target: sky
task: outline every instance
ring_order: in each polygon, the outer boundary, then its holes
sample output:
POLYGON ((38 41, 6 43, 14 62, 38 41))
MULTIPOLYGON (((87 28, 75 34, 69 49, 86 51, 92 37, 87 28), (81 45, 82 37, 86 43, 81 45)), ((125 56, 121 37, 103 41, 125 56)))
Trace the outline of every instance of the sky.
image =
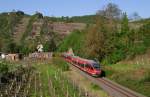
POLYGON ((137 12, 142 18, 146 18, 150 17, 150 0, 0 0, 0 13, 5 12, 9 12, 13 10, 19 10, 23 11, 28 14, 33 14, 37 11, 42 13, 43 15, 48 16, 78 16, 95 14, 97 11, 98 10, 102 9, 103 7, 109 3, 114 3, 118 5, 120 9, 124 12, 127 12, 128 15, 130 15, 135 12, 137 12))

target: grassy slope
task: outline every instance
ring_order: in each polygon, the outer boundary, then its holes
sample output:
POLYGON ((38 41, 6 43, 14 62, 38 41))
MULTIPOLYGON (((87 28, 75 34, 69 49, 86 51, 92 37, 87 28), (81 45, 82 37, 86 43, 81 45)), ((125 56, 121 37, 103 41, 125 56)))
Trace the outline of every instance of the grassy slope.
POLYGON ((129 60, 125 60, 120 62, 117 64, 106 66, 105 65, 105 69, 107 77, 108 77, 113 80, 123 85, 147 96, 150 97, 150 58, 148 57, 150 53, 149 51, 145 54, 136 56, 135 58, 129 60))
MULTIPOLYGON (((70 97, 86 97, 83 95, 85 92, 86 91, 90 93, 90 92, 97 97, 109 97, 106 93, 95 85, 91 83, 91 82, 84 78, 79 74, 73 71, 66 69, 67 63, 61 58, 55 57, 55 58, 47 63, 43 63, 37 62, 39 63, 35 64, 35 67, 38 73, 39 71, 41 76, 40 78, 42 83, 42 94, 44 94, 44 97, 52 97, 56 96, 61 97, 67 97, 67 93, 69 96, 70 97), (49 82, 50 79, 52 83, 51 92, 48 86, 49 82), (86 82, 86 86, 84 85, 86 82), (81 84, 83 85, 80 85, 81 84)), ((40 92, 36 92, 36 94, 33 90, 33 94, 35 95, 39 95, 41 94, 40 92)))
POLYGON ((72 71, 66 71, 64 74, 71 80, 75 82, 75 84, 79 85, 80 87, 81 88, 86 90, 84 91, 88 91, 86 92, 90 95, 88 96, 95 97, 109 97, 109 95, 100 88, 100 87, 93 83, 88 79, 81 75, 77 72, 74 70, 70 70, 72 71))
POLYGON ((138 42, 133 45, 132 44, 130 48, 129 46, 129 50, 126 54, 128 58, 125 58, 117 64, 112 65, 108 66, 107 64, 106 68, 106 71, 109 78, 117 82, 130 88, 147 96, 150 97, 150 63, 150 54, 149 47, 150 49, 149 40, 150 38, 147 36, 149 36, 149 32, 148 27, 149 29, 149 23, 146 23, 148 24, 142 26, 136 35, 138 35, 142 42, 138 42), (131 58, 130 56, 131 54, 131 58))

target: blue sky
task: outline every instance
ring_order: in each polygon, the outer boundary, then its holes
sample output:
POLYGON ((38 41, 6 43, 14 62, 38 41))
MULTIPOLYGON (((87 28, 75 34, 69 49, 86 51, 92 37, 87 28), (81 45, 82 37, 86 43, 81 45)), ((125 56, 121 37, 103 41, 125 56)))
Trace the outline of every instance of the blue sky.
POLYGON ((44 15, 51 16, 77 16, 86 15, 95 14, 97 10, 102 9, 104 5, 108 4, 109 2, 114 3, 118 5, 122 11, 126 12, 130 15, 134 12, 138 12, 141 17, 146 18, 150 17, 150 0, 0 0, 0 13, 3 12, 8 12, 13 10, 13 9, 17 10, 21 10, 25 12, 26 13, 30 14, 34 14, 36 10, 37 11, 38 11, 44 14, 44 15))

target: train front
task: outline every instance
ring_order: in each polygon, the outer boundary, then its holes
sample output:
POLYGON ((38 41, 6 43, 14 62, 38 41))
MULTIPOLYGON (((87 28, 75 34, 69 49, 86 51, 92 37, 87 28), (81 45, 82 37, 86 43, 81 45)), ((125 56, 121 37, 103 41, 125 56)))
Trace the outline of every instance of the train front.
POLYGON ((101 75, 102 71, 101 72, 100 64, 96 63, 98 62, 93 62, 92 65, 94 70, 92 75, 96 77, 102 76, 101 75))

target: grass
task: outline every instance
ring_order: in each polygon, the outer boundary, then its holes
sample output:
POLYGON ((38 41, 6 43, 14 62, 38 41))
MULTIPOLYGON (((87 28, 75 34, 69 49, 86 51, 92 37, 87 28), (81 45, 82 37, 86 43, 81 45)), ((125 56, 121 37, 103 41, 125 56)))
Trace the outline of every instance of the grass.
POLYGON ((52 61, 54 63, 52 64, 56 64, 54 65, 64 71, 68 71, 69 70, 69 66, 66 62, 66 60, 65 62, 62 58, 58 57, 54 57, 52 61))
POLYGON ((117 82, 120 84, 121 84, 127 87, 140 93, 149 97, 150 97, 150 70, 149 65, 137 64, 113 64, 115 65, 110 65, 105 67, 106 74, 108 78, 117 82))
POLYGON ((101 88, 97 85, 93 83, 91 83, 91 88, 95 90, 100 90, 101 88))
MULTIPOLYGON (((91 95, 95 95, 92 97, 109 97, 100 87, 95 84, 91 83, 91 81, 89 81, 85 78, 80 75, 76 72, 73 71, 68 68, 69 67, 68 65, 62 58, 58 57, 54 57, 49 63, 41 63, 39 62, 34 65, 37 71, 38 72, 40 73, 40 77, 42 85, 42 87, 38 87, 42 89, 42 92, 43 96, 46 97, 85 97, 86 93, 90 93, 91 95), (52 87, 50 88, 49 89, 49 84, 52 87)), ((40 91, 36 92, 36 94, 33 90, 33 97, 37 96, 35 95, 40 95, 41 93, 40 91)))
MULTIPOLYGON (((67 63, 66 65, 61 58, 54 58, 52 62, 51 60, 51 63, 45 64, 46 63, 42 63, 36 64, 34 65, 37 71, 40 75, 39 79, 40 79, 42 84, 40 88, 41 88, 41 92, 40 89, 38 92, 35 93, 33 90, 33 97, 37 95, 41 95, 41 93, 45 97, 57 97, 55 96, 60 97, 81 97, 81 95, 78 88, 73 82, 69 80, 63 75, 63 71, 67 71, 66 70, 65 64, 67 67, 67 63), (56 61, 57 59, 57 63, 56 61), (50 88, 49 86, 50 84, 50 88)), ((39 82, 38 84, 40 84, 39 82)), ((84 97, 83 95, 82 97, 84 97)))
POLYGON ((76 86, 77 84, 80 88, 81 89, 85 91, 86 91, 86 94, 87 92, 90 97, 109 97, 109 95, 98 86, 90 81, 90 80, 80 74, 75 70, 72 70, 68 71, 64 72, 64 73, 67 77, 68 78, 74 82, 76 83, 76 86))

